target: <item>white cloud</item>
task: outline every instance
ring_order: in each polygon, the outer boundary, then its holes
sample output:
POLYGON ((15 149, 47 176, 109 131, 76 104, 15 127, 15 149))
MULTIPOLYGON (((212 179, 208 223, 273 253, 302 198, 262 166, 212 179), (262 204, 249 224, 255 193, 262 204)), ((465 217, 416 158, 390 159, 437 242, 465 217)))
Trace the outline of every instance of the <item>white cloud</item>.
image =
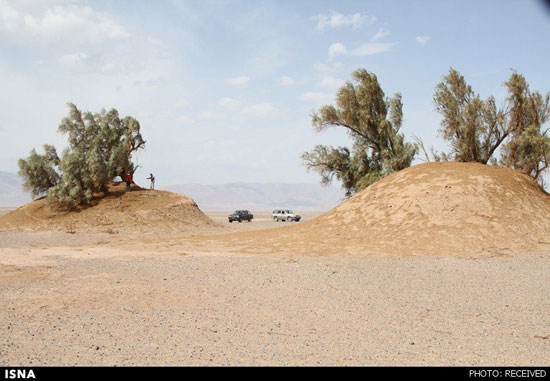
POLYGON ((318 62, 313 65, 313 69, 318 73, 324 76, 326 76, 329 72, 333 71, 338 68, 344 66, 344 63, 340 61, 332 62, 332 61, 329 63, 324 63, 318 62))
POLYGON ((330 70, 330 67, 327 65, 323 63, 318 62, 314 64, 314 69, 319 72, 326 72, 330 70))
POLYGON ((325 104, 332 103, 334 98, 332 94, 325 93, 321 92, 306 92, 302 94, 301 93, 300 99, 301 101, 305 101, 325 104))
POLYGON ((391 33, 388 29, 382 28, 380 28, 377 32, 371 39, 371 41, 377 41, 391 34, 391 33))
POLYGON ((431 37, 429 36, 417 36, 415 40, 416 40, 416 42, 423 46, 425 46, 427 44, 431 37))
MULTIPOLYGON (((396 43, 368 42, 350 51, 341 43, 335 43, 330 45, 328 54, 329 56, 329 60, 333 60, 336 56, 348 56, 348 55, 361 57, 373 55, 392 50, 396 43)), ((341 63, 337 63, 332 66, 336 67, 341 66, 341 63)), ((328 66, 324 65, 324 68, 328 68, 328 66)))
POLYGON ((278 112, 278 109, 270 103, 260 103, 262 104, 257 104, 245 107, 241 110, 241 113, 245 115, 250 115, 261 116, 273 114, 278 112))
POLYGON ((246 86, 249 82, 249 77, 245 76, 239 76, 237 77, 229 78, 225 81, 228 83, 234 86, 246 86))
MULTIPOLYGON (((159 87, 164 85, 169 82, 168 81, 165 77, 159 76, 152 76, 148 78, 146 77, 143 79, 133 81, 132 86, 137 87, 147 87, 145 88, 159 87)), ((129 70, 124 70, 122 69, 118 71, 127 71, 129 70)))
POLYGON ((294 84, 295 83, 293 78, 288 76, 283 76, 279 78, 279 83, 284 86, 290 86, 294 84))
POLYGON ((61 57, 60 57, 58 61, 62 64, 66 66, 72 67, 79 66, 86 62, 89 58, 87 54, 83 53, 74 53, 72 54, 68 54, 61 57))
POLYGON ((370 25, 376 22, 376 17, 365 14, 357 13, 346 15, 332 11, 328 14, 321 14, 317 15, 317 29, 321 31, 328 29, 332 29, 345 26, 351 26, 354 28, 358 28, 360 25, 365 24, 370 25))
POLYGON ((117 73, 125 70, 124 65, 113 63, 115 62, 107 62, 101 57, 97 55, 93 55, 91 56, 85 53, 77 52, 76 53, 68 54, 61 56, 57 61, 64 66, 74 70, 107 74, 117 73))
POLYGON ((339 43, 334 43, 329 46, 328 55, 329 53, 329 59, 332 59, 340 55, 345 55, 349 54, 347 49, 343 44, 339 43))
POLYGON ((241 107, 241 102, 235 99, 228 97, 223 97, 225 98, 221 98, 218 102, 219 105, 224 108, 231 111, 238 111, 241 107))
POLYGON ((388 43, 370 42, 362 45, 352 51, 351 54, 355 56, 368 56, 373 55, 392 50, 396 43, 388 43))
POLYGON ((182 115, 176 118, 176 122, 181 125, 189 125, 194 123, 195 122, 193 118, 192 118, 188 116, 182 115))
POLYGON ((0 0, 0 35, 4 35, 17 38, 26 38, 49 41, 100 42, 109 39, 118 39, 130 37, 130 33, 109 15, 104 13, 98 12, 87 6, 70 4, 54 5, 43 2, 29 3, 0 0))
POLYGON ((164 42, 162 40, 152 37, 147 37, 147 41, 152 44, 154 45, 161 46, 161 47, 165 46, 164 42))
POLYGON ((325 77, 320 81, 318 82, 317 86, 321 88, 332 90, 335 90, 339 88, 343 85, 344 81, 340 79, 333 77, 325 77))
POLYGON ((175 107, 178 108, 187 108, 189 105, 189 103, 184 99, 181 98, 177 100, 176 101, 174 104, 175 107))
POLYGON ((226 115, 224 113, 215 111, 203 111, 205 112, 201 112, 197 115, 197 119, 203 121, 221 121, 226 119, 226 115))

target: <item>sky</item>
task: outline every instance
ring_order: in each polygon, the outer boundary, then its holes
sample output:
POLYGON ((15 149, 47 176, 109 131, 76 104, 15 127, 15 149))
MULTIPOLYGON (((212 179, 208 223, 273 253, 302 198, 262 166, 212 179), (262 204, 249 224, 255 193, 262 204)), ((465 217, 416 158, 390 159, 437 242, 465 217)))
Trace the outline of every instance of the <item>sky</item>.
POLYGON ((335 128, 318 134, 311 126, 311 112, 334 102, 334 95, 355 69, 364 68, 376 74, 387 97, 399 91, 403 97, 404 122, 402 131, 408 139, 417 134, 427 145, 443 151, 447 147, 437 134, 441 118, 433 106, 434 88, 451 67, 458 70, 483 98, 493 95, 500 104, 506 97, 503 85, 514 69, 525 76, 533 90, 550 91, 550 10, 537 0, 432 1, 222 0, 95 1, 77 0, 0 0, 0 171, 17 173, 17 159, 46 143, 56 145, 61 152, 67 139, 56 131, 60 122, 68 113, 68 101, 87 111, 116 108, 122 116, 130 115, 139 120, 147 145, 134 159, 140 167, 135 176, 137 183, 154 173, 159 187, 182 183, 217 184, 233 182, 317 183, 320 176, 306 171, 299 155, 319 144, 338 146, 351 145, 346 133, 335 128))

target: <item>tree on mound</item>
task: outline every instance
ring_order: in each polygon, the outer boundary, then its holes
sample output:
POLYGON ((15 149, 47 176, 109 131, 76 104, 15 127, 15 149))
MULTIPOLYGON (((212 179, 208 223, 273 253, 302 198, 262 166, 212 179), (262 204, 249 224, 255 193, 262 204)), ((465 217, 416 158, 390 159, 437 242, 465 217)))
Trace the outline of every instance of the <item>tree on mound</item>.
POLYGON ((550 118, 550 94, 543 95, 537 91, 532 92, 523 76, 514 72, 504 84, 508 92, 504 107, 498 109, 493 96, 483 100, 472 89, 459 72, 451 68, 449 72, 437 86, 434 98, 436 108, 442 115, 440 134, 450 145, 452 151, 440 155, 434 154, 436 160, 467 162, 491 163, 509 167, 530 175, 540 181, 542 172, 550 167, 550 138, 543 126, 550 118), (495 155, 499 148, 501 156, 499 161, 495 155))
POLYGON ((69 103, 69 115, 62 120, 58 131, 68 136, 68 145, 60 159, 54 146, 44 145, 45 154, 40 155, 33 149, 28 157, 18 161, 19 173, 23 180, 23 188, 34 196, 47 194, 47 201, 58 207, 71 207, 82 204, 87 204, 92 200, 94 193, 108 193, 108 183, 116 176, 123 178, 127 174, 133 174, 137 168, 131 161, 132 153, 144 147, 145 142, 141 135, 139 122, 131 117, 120 118, 117 109, 103 110, 98 113, 82 112, 73 104, 69 103))
POLYGON ((383 177, 410 166, 417 151, 416 144, 405 142, 404 135, 399 133, 403 119, 401 94, 397 93, 393 98, 387 98, 381 88, 375 75, 364 69, 357 69, 352 75, 355 84, 349 81, 339 89, 336 98, 336 106, 326 105, 312 115, 312 124, 318 133, 330 127, 340 127, 345 129, 354 142, 352 148, 317 145, 313 150, 302 154, 307 170, 314 170, 321 175, 323 184, 329 184, 335 176, 341 182, 348 196, 368 186, 383 177))

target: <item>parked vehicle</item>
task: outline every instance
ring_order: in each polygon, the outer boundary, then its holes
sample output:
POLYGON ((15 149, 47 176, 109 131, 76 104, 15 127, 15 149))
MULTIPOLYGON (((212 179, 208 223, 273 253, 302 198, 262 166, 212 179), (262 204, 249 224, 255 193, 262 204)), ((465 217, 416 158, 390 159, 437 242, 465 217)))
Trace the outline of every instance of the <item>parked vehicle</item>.
POLYGON ((231 224, 234 221, 243 222, 241 221, 245 220, 249 222, 253 219, 253 214, 252 214, 247 210, 237 210, 228 216, 228 219, 231 224))
POLYGON ((272 213, 272 217, 275 222, 283 221, 289 222, 296 221, 296 222, 300 221, 301 217, 300 215, 294 213, 290 210, 278 209, 280 210, 274 210, 272 213))

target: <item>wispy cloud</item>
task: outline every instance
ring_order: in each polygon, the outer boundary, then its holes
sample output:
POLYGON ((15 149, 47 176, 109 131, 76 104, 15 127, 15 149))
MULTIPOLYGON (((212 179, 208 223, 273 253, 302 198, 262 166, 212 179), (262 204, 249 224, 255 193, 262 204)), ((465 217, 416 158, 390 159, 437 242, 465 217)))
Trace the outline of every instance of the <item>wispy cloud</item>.
POLYGON ((61 57, 60 57, 58 61, 62 64, 66 66, 72 67, 79 66, 89 61, 89 57, 87 54, 78 52, 79 53, 74 53, 65 55, 61 57))
POLYGON ((218 102, 219 105, 224 108, 231 111, 236 111, 240 109, 241 107, 241 102, 235 99, 228 97, 223 97, 225 98, 221 98, 218 102))
POLYGON ((183 108, 187 108, 189 105, 188 101, 185 99, 181 98, 177 100, 176 100, 174 104, 175 107, 180 109, 183 108))
POLYGON ((339 56, 358 56, 362 57, 369 56, 389 51, 391 51, 397 43, 393 42, 386 43, 378 42, 368 42, 350 51, 343 44, 339 43, 330 44, 328 52, 329 60, 333 60, 339 56))
MULTIPOLYGON (((316 63, 315 63, 313 67, 314 69, 315 70, 320 73, 326 72, 330 70, 330 67, 324 63, 318 62, 316 63)), ((330 53, 330 50, 329 51, 330 53)))
POLYGON ((29 38, 48 41, 99 42, 109 39, 120 39, 130 37, 130 33, 125 27, 118 23, 109 15, 95 10, 87 6, 72 4, 53 5, 42 2, 33 3, 31 7, 27 2, 17 2, 0 0, 0 34, 11 36, 17 38, 29 38))
POLYGON ((261 104, 257 104, 245 107, 241 110, 242 115, 247 115, 262 116, 274 114, 278 112, 278 110, 275 106, 270 103, 259 103, 261 104))
POLYGON ((205 112, 201 112, 197 115, 197 119, 203 121, 221 121, 226 119, 226 115, 224 113, 215 111, 203 111, 205 112))
POLYGON ((395 42, 389 43, 370 42, 362 45, 352 51, 351 54, 355 56, 361 56, 361 57, 373 55, 389 51, 393 49, 396 44, 395 42))
POLYGON ((246 86, 249 82, 249 77, 245 76, 237 76, 239 77, 234 77, 226 79, 226 82, 234 86, 246 86))
POLYGON ((334 43, 329 46, 328 55, 331 60, 338 56, 343 55, 347 55, 348 51, 346 47, 341 43, 334 43))
POLYGON ((112 62, 106 62, 102 56, 96 55, 91 55, 81 52, 77 52, 75 53, 67 54, 59 57, 58 62, 62 65, 68 68, 77 71, 94 72, 96 73, 109 74, 119 73, 130 69, 123 64, 112 62))
POLYGON ((190 125, 196 122, 195 121, 192 117, 191 117, 184 115, 182 115, 176 118, 176 123, 180 124, 181 125, 190 125))
POLYGON ((389 30, 384 28, 380 28, 377 32, 371 39, 372 42, 377 41, 391 34, 391 33, 389 30))
POLYGON ((334 11, 330 11, 329 14, 320 14, 316 16, 317 22, 317 30, 323 31, 326 29, 332 29, 346 26, 350 26, 356 28, 364 24, 370 25, 377 21, 375 16, 364 14, 359 13, 349 14, 348 15, 340 13, 334 11))
POLYGON ((429 36, 423 35, 425 36, 417 36, 415 40, 416 40, 416 42, 423 46, 425 46, 429 41, 431 37, 429 36))
POLYGON ((281 76, 279 79, 279 84, 285 86, 290 86, 294 84, 295 82, 293 78, 288 76, 281 76))
POLYGON ((323 78, 317 83, 318 88, 319 87, 325 89, 331 90, 335 90, 339 88, 343 85, 344 81, 344 80, 337 78, 328 76, 323 78))

